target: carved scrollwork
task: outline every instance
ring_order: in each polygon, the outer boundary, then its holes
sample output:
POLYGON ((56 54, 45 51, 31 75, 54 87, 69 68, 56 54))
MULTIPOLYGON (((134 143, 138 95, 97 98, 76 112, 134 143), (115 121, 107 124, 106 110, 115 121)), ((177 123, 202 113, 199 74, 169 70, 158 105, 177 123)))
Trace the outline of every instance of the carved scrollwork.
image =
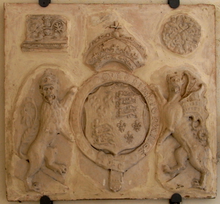
POLYGON ((114 29, 113 32, 103 34, 98 37, 90 43, 88 50, 85 55, 85 60, 86 64, 90 65, 96 69, 97 70, 98 70, 103 67, 106 63, 113 62, 118 62, 124 64, 129 70, 133 70, 142 67, 145 63, 146 56, 145 52, 145 48, 132 37, 120 34, 119 29, 121 29, 121 27, 115 23, 114 25, 109 27, 114 29))
POLYGON ((67 39, 68 41, 67 32, 67 21, 63 16, 55 15, 30 15, 25 18, 27 18, 26 23, 26 38, 24 42, 22 43, 21 47, 23 51, 42 50, 61 50, 67 47, 67 39))
POLYGON ((199 24, 192 18, 187 15, 181 14, 182 15, 171 16, 167 23, 164 25, 162 33, 162 38, 163 42, 168 49, 175 53, 180 54, 186 54, 190 53, 197 47, 200 40, 201 34, 201 28, 199 24))

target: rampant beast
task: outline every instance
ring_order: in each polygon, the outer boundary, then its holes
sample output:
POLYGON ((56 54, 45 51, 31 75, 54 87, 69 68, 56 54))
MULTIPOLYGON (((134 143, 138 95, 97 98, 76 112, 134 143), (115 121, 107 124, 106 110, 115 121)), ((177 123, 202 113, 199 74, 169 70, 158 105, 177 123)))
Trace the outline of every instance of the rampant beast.
POLYGON ((73 141, 73 135, 69 127, 69 114, 71 105, 75 96, 74 95, 78 89, 76 87, 72 87, 61 101, 58 98, 58 92, 59 88, 58 79, 56 75, 54 74, 52 69, 47 69, 44 73, 40 80, 39 89, 43 99, 39 116, 40 116, 39 124, 36 126, 37 118, 37 109, 35 103, 32 101, 27 101, 26 106, 27 110, 24 112, 22 120, 28 124, 26 131, 22 134, 21 142, 19 148, 19 154, 21 158, 25 158, 29 163, 29 167, 26 176, 26 184, 27 190, 39 191, 41 189, 37 183, 33 183, 33 178, 36 173, 40 170, 43 164, 48 168, 57 173, 62 174, 66 173, 66 167, 64 164, 60 164, 56 162, 56 158, 57 150, 53 143, 59 135, 64 136, 67 140, 73 141))
POLYGON ((174 155, 176 162, 176 166, 163 165, 163 172, 170 175, 173 178, 183 171, 187 166, 187 159, 192 167, 200 173, 200 179, 194 179, 192 182, 192 187, 205 189, 206 181, 206 177, 209 172, 206 166, 206 151, 209 147, 208 138, 208 134, 206 126, 206 120, 208 116, 206 108, 206 99, 204 95, 206 90, 205 85, 188 71, 182 71, 176 72, 172 75, 167 75, 168 91, 168 99, 165 98, 158 87, 154 85, 151 86, 161 108, 161 114, 162 128, 160 137, 157 144, 159 146, 163 144, 167 137, 171 136, 176 139, 180 146, 175 150, 174 155))

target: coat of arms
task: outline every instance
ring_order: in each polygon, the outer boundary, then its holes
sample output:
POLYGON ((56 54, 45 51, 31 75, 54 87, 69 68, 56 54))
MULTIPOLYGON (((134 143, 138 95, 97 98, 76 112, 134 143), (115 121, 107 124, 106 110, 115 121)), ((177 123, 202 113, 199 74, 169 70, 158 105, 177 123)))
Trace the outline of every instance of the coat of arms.
POLYGON ((115 83, 99 87, 95 92, 89 95, 88 99, 85 104, 85 134, 88 140, 95 148, 117 155, 121 154, 126 151, 132 150, 136 147, 142 144, 144 140, 149 129, 149 111, 145 102, 143 98, 140 93, 139 93, 130 86, 122 83, 115 83))
POLYGON ((90 43, 88 50, 85 55, 85 62, 100 72, 94 75, 83 84, 80 90, 80 94, 76 95, 75 103, 71 113, 72 128, 76 133, 76 142, 82 152, 90 159, 98 165, 110 171, 109 184, 109 188, 115 192, 122 190, 123 174, 147 155, 147 152, 155 145, 159 129, 159 113, 155 97, 148 85, 135 76, 130 72, 110 70, 106 71, 99 71, 104 65, 113 62, 118 62, 124 65, 126 69, 131 71, 143 66, 146 58, 145 49, 132 37, 124 35, 119 32, 121 28, 117 22, 108 28, 114 28, 113 32, 107 33, 98 37, 90 43))
POLYGON ((37 201, 45 194, 52 200, 131 199, 168 199, 175 193, 180 193, 183 198, 214 198, 216 194, 216 135, 217 131, 215 49, 215 9, 213 5, 183 5, 175 11, 166 5, 128 4, 53 4, 45 10, 34 4, 9 4, 5 3, 5 135, 6 148, 5 158, 7 197, 8 201, 37 201))

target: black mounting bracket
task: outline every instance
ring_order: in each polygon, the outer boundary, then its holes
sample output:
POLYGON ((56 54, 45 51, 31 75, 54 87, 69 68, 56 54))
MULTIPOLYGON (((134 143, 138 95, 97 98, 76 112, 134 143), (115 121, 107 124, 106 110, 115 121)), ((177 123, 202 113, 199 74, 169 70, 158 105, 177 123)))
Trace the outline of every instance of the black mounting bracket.
POLYGON ((174 193, 169 201, 170 204, 180 204, 181 201, 182 203, 182 196, 180 194, 176 193, 175 194, 174 193))
POLYGON ((39 0, 39 5, 42 7, 47 7, 51 2, 51 0, 39 0))
POLYGON ((168 0, 168 3, 170 7, 174 9, 178 8, 180 4, 180 0, 168 0))
POLYGON ((49 197, 45 195, 43 196, 42 196, 40 200, 40 204, 53 204, 53 200, 52 202, 49 197))

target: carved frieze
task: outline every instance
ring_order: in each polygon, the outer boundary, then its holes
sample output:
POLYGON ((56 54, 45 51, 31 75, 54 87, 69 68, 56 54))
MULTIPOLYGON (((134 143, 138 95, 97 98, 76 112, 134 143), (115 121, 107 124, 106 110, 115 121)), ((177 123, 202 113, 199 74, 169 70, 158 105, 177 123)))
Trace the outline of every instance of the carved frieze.
POLYGON ((183 14, 178 14, 180 15, 171 16, 167 22, 164 25, 162 33, 162 40, 166 47, 171 51, 178 54, 188 54, 195 50, 198 45, 200 41, 201 35, 201 27, 194 19, 187 15, 183 14))
POLYGON ((21 44, 22 51, 33 51, 37 50, 41 51, 52 50, 62 50, 67 48, 68 39, 67 34, 67 20, 63 16, 57 15, 29 15, 27 16, 26 17, 26 37, 25 41, 21 44))

